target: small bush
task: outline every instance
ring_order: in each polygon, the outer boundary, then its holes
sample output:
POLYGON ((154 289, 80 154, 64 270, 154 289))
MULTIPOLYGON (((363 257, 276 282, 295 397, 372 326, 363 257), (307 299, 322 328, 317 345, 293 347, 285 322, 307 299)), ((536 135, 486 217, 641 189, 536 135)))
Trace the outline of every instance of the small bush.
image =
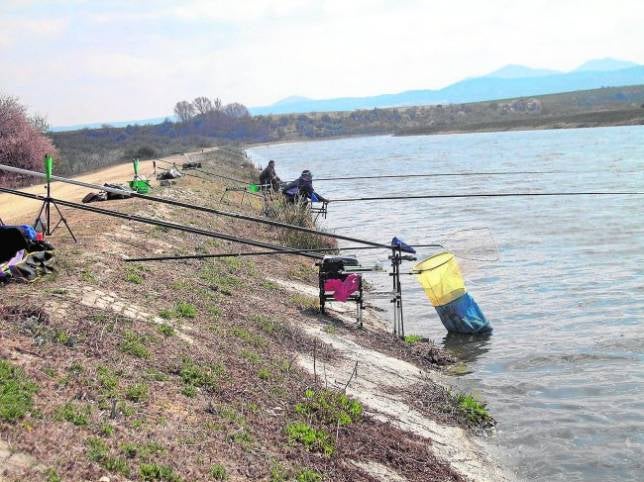
POLYGON ((29 380, 22 369, 11 364, 5 360, 0 360, 0 419, 12 422, 24 417, 31 409, 33 405, 33 396, 37 391, 37 385, 29 380))
POLYGON ((227 472, 224 466, 220 464, 216 464, 211 466, 210 471, 210 475, 213 480, 215 480, 222 481, 227 479, 228 477, 227 472))
POLYGON ((334 444, 330 436, 326 431, 316 429, 304 422, 292 422, 286 427, 286 432, 290 443, 297 442, 303 445, 307 450, 311 451, 320 452, 327 456, 332 456, 335 450, 334 444))

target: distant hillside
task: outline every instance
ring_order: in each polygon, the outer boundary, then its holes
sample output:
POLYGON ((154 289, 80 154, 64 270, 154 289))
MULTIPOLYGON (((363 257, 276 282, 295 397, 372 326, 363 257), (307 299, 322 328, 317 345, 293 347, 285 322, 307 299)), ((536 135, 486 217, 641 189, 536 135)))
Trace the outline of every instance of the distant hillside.
POLYGON ((572 72, 564 73, 515 65, 510 65, 484 76, 472 78, 460 81, 438 90, 415 90, 392 94, 364 97, 351 97, 317 100, 308 99, 297 101, 282 102, 269 106, 250 109, 252 114, 257 115, 314 112, 349 111, 360 109, 366 109, 421 105, 449 104, 496 100, 505 98, 542 95, 600 88, 644 84, 644 67, 630 62, 611 59, 601 59, 587 62, 572 72))
POLYGON ((134 126, 157 125, 162 123, 167 119, 171 121, 175 121, 177 120, 175 115, 169 115, 169 116, 136 120, 124 121, 107 122, 83 124, 51 127, 51 132, 59 132, 74 131, 82 129, 96 129, 106 127, 111 127, 115 128, 126 127, 129 125, 134 126))

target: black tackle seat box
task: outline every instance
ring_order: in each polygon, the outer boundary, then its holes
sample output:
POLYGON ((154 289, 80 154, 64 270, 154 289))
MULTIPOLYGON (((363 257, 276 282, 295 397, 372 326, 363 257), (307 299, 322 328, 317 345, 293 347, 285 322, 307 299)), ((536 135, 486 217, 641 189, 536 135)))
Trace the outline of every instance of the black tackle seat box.
POLYGON ((321 267, 320 272, 325 279, 345 279, 347 275, 345 274, 341 274, 345 269, 345 267, 354 266, 359 266, 357 258, 354 256, 334 256, 328 255, 323 257, 320 267, 321 267))

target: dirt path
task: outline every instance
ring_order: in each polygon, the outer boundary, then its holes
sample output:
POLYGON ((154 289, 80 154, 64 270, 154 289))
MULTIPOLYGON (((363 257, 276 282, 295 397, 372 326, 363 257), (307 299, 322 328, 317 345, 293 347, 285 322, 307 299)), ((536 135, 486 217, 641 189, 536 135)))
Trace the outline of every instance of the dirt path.
MULTIPOLYGON (((40 202, 7 194, 0 194, 0 217, 7 223, 23 223, 29 221, 30 217, 35 216, 40 208, 40 202)), ((110 183, 125 183, 133 178, 133 169, 131 161, 118 165, 109 167, 92 173, 79 176, 72 178, 83 182, 99 184, 110 183)), ((52 182, 52 197, 74 202, 80 202, 85 195, 91 191, 86 188, 60 182, 52 182)), ((150 179, 154 179, 153 172, 153 160, 140 162, 140 174, 150 179)), ((21 190, 28 193, 45 195, 45 184, 37 184, 21 190)), ((184 155, 174 155, 157 160, 171 163, 175 162, 180 166, 186 159, 184 155)))

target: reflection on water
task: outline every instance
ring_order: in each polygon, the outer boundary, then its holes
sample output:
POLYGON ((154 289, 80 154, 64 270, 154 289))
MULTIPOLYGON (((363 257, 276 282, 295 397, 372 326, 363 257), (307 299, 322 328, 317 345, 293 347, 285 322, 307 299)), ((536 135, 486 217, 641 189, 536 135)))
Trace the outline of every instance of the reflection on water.
POLYGON ((486 333, 475 335, 452 333, 448 333, 442 338, 443 346, 455 354, 459 360, 468 363, 474 362, 481 355, 489 351, 492 333, 486 333))
MULTIPOLYGON (((644 445, 644 206, 642 197, 603 197, 582 196, 571 198, 489 198, 347 203, 331 203, 326 228, 384 243, 396 235, 413 244, 440 242, 456 253, 469 290, 495 329, 491 336, 474 338, 447 334, 413 275, 402 279, 407 334, 416 333, 441 342, 464 360, 470 373, 457 378, 458 387, 484 396, 498 423, 494 440, 523 479, 550 481, 642 480, 644 445)), ((265 146, 248 151, 258 163, 276 158, 279 175, 287 180, 308 167, 317 177, 471 171, 574 171, 578 174, 553 173, 537 175, 416 178, 316 183, 316 189, 329 198, 383 195, 545 191, 644 191, 644 126, 618 128, 406 137, 376 137, 265 146)), ((360 252, 359 259, 366 265, 380 260, 387 266, 387 253, 360 252)), ((390 278, 382 274, 367 278, 379 288, 389 289, 390 278)), ((436 252, 419 249, 419 260, 436 252)))

